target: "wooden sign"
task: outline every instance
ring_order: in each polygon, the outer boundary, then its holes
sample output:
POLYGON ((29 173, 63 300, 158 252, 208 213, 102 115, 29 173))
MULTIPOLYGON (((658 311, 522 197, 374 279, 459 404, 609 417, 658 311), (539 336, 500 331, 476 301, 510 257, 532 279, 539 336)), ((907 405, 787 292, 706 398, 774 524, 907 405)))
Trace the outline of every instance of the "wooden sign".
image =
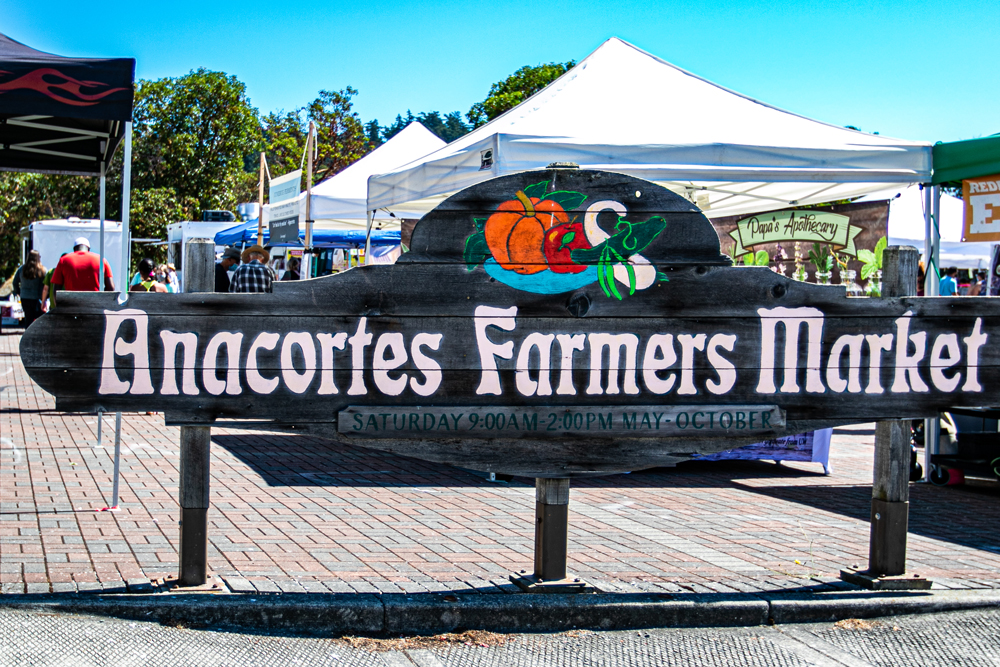
POLYGON ((607 473, 665 464, 786 434, 883 418, 925 417, 947 407, 997 404, 1000 305, 989 299, 938 298, 848 299, 843 288, 796 283, 763 267, 731 267, 710 222, 688 201, 659 186, 623 174, 556 168, 502 177, 468 188, 445 201, 415 226, 410 251, 392 266, 367 266, 317 280, 276 283, 273 294, 133 294, 121 305, 115 293, 66 293, 55 311, 35 322, 22 339, 21 356, 31 377, 56 397, 59 410, 163 411, 172 424, 226 424, 278 430, 300 429, 337 440, 482 470, 544 477, 607 473))

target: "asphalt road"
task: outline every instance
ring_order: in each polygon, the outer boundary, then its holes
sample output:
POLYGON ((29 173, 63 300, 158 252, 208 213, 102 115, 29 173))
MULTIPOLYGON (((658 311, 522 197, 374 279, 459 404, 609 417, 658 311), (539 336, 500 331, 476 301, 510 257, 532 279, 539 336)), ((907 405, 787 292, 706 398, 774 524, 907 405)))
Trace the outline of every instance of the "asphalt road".
POLYGON ((174 626, 107 618, 4 610, 0 611, 0 666, 36 666, 201 665, 242 667, 288 665, 382 666, 395 667, 536 666, 540 665, 607 666, 683 665, 704 666, 759 665, 763 667, 905 665, 1000 665, 1000 608, 942 614, 907 616, 875 620, 744 628, 674 629, 610 632, 575 631, 557 634, 503 635, 476 633, 399 639, 323 638, 230 632, 209 628, 186 628, 181 620, 174 626))

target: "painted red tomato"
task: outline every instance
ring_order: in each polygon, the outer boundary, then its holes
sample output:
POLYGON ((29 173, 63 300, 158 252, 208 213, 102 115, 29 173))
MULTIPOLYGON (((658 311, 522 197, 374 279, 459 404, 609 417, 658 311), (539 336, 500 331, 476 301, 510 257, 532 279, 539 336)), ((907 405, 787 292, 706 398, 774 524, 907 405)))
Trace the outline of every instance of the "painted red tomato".
POLYGON ((592 247, 585 234, 582 223, 575 222, 562 224, 551 228, 546 233, 543 247, 545 256, 550 270, 559 273, 579 273, 585 270, 588 266, 574 263, 570 255, 573 249, 588 249, 592 247))

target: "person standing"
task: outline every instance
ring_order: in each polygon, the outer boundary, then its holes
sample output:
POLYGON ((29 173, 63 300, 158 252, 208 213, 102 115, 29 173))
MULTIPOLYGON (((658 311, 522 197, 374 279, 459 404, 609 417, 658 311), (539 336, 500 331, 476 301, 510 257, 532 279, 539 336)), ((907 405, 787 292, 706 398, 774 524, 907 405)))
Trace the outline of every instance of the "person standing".
POLYGON ((230 290, 230 284, 229 271, 231 267, 240 265, 240 254, 238 250, 232 247, 226 247, 223 253, 221 260, 215 264, 215 283, 214 292, 228 293, 230 290))
POLYGON ((272 292, 275 275, 272 269, 267 264, 269 257, 268 251, 259 245, 254 245, 243 252, 242 256, 243 264, 238 267, 234 273, 230 287, 230 293, 251 293, 272 292))
POLYGON ((958 272, 957 267, 951 267, 945 270, 945 275, 940 279, 939 288, 939 295, 945 297, 958 296, 958 285, 956 277, 958 272))
POLYGON ((24 314, 22 325, 26 328, 32 324, 42 313, 42 296, 46 271, 41 262, 40 253, 34 249, 29 251, 27 261, 17 271, 13 280, 13 293, 19 296, 24 314))
POLYGON ((145 258, 138 264, 138 273, 140 277, 140 282, 132 286, 129 291, 132 292, 151 292, 168 293, 167 287, 157 280, 155 273, 155 263, 149 258, 145 258))
POLYGON ((281 279, 283 281, 300 280, 301 278, 299 269, 300 267, 300 261, 297 257, 292 257, 288 260, 286 269, 281 279))
MULTIPOLYGON (((75 240, 73 252, 61 258, 54 271, 51 280, 52 294, 59 290, 74 291, 100 291, 100 258, 96 253, 90 252, 90 241, 85 237, 80 237, 75 240)), ((115 291, 110 265, 104 259, 103 268, 104 286, 106 291, 115 291)))
MULTIPOLYGON (((56 304, 55 290, 52 289, 51 284, 51 278, 55 270, 55 266, 47 271, 43 282, 42 303, 42 308, 43 312, 48 312, 48 310, 55 308, 56 304)), ((69 253, 62 253, 60 259, 65 256, 69 253)))

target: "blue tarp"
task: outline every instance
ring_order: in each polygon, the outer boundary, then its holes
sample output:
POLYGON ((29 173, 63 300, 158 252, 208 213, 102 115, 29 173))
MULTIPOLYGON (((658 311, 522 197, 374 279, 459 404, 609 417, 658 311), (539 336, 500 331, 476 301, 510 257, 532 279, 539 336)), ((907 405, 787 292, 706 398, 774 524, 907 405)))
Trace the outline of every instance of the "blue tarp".
MULTIPOLYGON (((340 230, 320 229, 313 227, 313 245, 319 247, 348 249, 363 248, 365 244, 366 231, 362 230, 340 230)), ((251 245, 257 242, 257 228, 258 224, 256 220, 251 220, 215 234, 214 241, 216 245, 225 245, 239 247, 243 244, 251 245)), ((395 246, 401 243, 400 231, 373 230, 371 234, 371 246, 395 246)), ((299 229, 300 244, 278 244, 281 245, 302 245, 305 233, 304 229, 299 229)), ((265 226, 263 245, 268 245, 269 232, 265 226)))

